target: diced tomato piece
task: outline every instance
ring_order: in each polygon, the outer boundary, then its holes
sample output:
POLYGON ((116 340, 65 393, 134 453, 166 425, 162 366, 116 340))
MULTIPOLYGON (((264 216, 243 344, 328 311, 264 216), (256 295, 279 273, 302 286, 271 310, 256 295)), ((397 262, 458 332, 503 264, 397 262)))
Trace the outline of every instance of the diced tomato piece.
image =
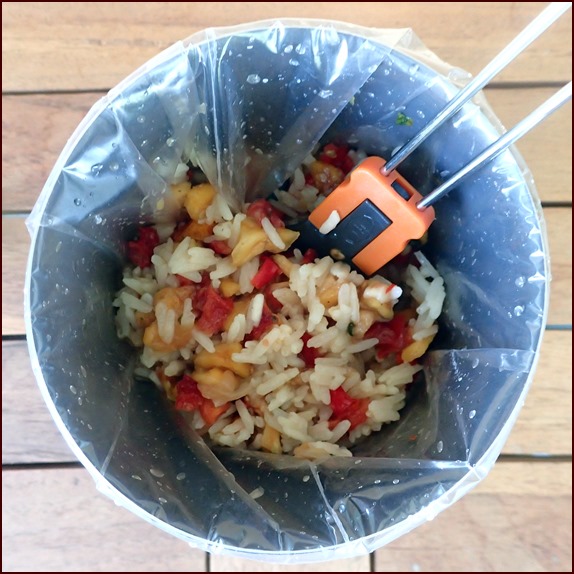
POLYGON ((230 254, 232 250, 226 241, 220 240, 215 240, 205 244, 209 248, 213 250, 216 253, 220 255, 226 256, 230 254))
POLYGON ((312 336, 308 333, 304 333, 302 337, 303 342, 303 346, 302 350, 298 355, 304 362, 306 367, 310 368, 315 366, 316 359, 321 356, 318 348, 313 347, 309 347, 307 343, 312 336))
POLYGON ((199 319, 196 323, 196 327, 207 335, 212 335, 221 331, 227 318, 233 309, 233 300, 230 298, 225 298, 220 295, 216 289, 210 285, 200 289, 195 299, 199 301, 198 307, 193 308, 201 311, 201 315, 199 319))
POLYGON ((315 184, 313 175, 311 173, 307 173, 305 176, 305 183, 308 187, 309 186, 315 187, 315 184))
POLYGON ((277 300, 273 293, 272 289, 272 285, 268 285, 265 289, 263 293, 264 293, 265 301, 272 313, 278 313, 282 310, 283 306, 281 302, 277 300))
POLYGON ((251 333, 246 336, 245 340, 258 340, 262 338, 271 328, 277 322, 277 318, 272 312, 266 302, 264 302, 262 316, 260 321, 258 325, 252 329, 251 333))
POLYGON ((278 278, 282 273, 281 269, 270 256, 263 255, 261 258, 261 263, 259 269, 251 281, 252 285, 257 289, 261 289, 278 278))
POLYGON ((372 325, 365 334, 364 339, 377 338, 379 342, 376 346, 377 352, 377 358, 381 360, 393 353, 399 353, 411 342, 407 327, 407 316, 403 313, 396 313, 391 321, 387 322, 377 322, 372 325))
POLYGON ((229 409, 230 403, 228 402, 216 407, 212 400, 204 398, 202 403, 200 404, 199 409, 201 415, 205 423, 210 426, 217 421, 217 419, 221 416, 229 409))
POLYGON ((176 391, 176 399, 175 406, 177 410, 192 411, 198 409, 205 400, 200 392, 196 381, 188 375, 184 375, 178 382, 175 387, 176 391))
POLYGON ((308 248, 303 255, 301 262, 302 266, 304 264, 315 262, 313 261, 318 257, 318 253, 313 249, 312 248, 308 248))
POLYGON ((142 268, 149 267, 151 264, 151 259, 154 249, 160 242, 158 234, 154 227, 139 227, 137 238, 135 240, 127 242, 128 257, 133 264, 142 268))
POLYGON ((285 225, 283 220, 284 214, 273 206, 268 200, 263 199, 259 199, 251 203, 246 212, 247 215, 255 219, 260 223, 266 216, 274 227, 284 227, 285 225))
POLYGON ((332 165, 342 170, 345 175, 349 173, 354 167, 354 162, 348 154, 349 148, 344 145, 337 145, 332 143, 325 146, 319 156, 319 161, 332 165))
POLYGON ((334 428, 340 421, 347 420, 351 421, 350 431, 367 420, 367 411, 369 403, 369 399, 359 399, 351 397, 341 386, 334 390, 330 390, 330 394, 331 400, 330 405, 333 411, 333 415, 329 421, 330 428, 334 428))
POLYGON ((176 275, 178 282, 179 286, 187 286, 196 285, 196 283, 189 279, 181 275, 177 274, 176 275))

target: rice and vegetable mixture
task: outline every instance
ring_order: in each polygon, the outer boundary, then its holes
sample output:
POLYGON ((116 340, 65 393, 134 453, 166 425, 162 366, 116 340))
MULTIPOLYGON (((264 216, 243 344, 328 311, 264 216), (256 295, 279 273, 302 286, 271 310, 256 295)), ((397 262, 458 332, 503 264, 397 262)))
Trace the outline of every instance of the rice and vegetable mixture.
POLYGON ((281 453, 312 459, 330 455, 353 456, 347 447, 361 437, 380 429, 383 424, 398 420, 405 401, 407 386, 422 368, 418 362, 437 332, 436 322, 444 299, 443 280, 421 252, 403 254, 404 268, 398 285, 378 275, 367 278, 331 257, 320 258, 311 248, 304 253, 291 247, 299 235, 284 225, 290 217, 309 213, 365 155, 330 143, 315 157, 310 156, 292 177, 286 190, 275 192, 276 200, 258 200, 245 206, 241 213, 233 213, 223 198, 209 183, 191 184, 198 172, 192 168, 184 181, 171 187, 181 209, 181 217, 172 225, 143 226, 127 247, 132 264, 124 270, 123 285, 116 298, 118 334, 141 349, 142 372, 163 388, 178 410, 189 412, 190 424, 217 444, 281 453))

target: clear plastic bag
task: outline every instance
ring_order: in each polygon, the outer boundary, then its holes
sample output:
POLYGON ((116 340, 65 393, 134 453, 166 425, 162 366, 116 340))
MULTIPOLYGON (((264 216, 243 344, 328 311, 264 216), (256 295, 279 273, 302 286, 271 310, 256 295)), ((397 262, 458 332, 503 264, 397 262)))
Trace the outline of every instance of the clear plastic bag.
MULTIPOLYGON (((318 142, 344 141, 384 158, 406 141, 442 107, 468 75, 439 61, 409 30, 374 30, 325 21, 284 20, 206 31, 168 49, 118 85, 93 107, 65 147, 28 221, 32 239, 26 286, 26 315, 28 339, 35 374, 54 419, 76 455, 92 474, 99 488, 118 503, 165 530, 204 549, 269 561, 290 562, 329 560, 372 551, 438 514, 479 482, 494 463, 517 416, 532 379, 546 317, 548 284, 548 258, 539 202, 530 175, 515 150, 507 151, 439 203, 425 252, 445 279, 447 296, 438 339, 426 358, 424 386, 410 399, 399 420, 355 445, 353 459, 334 458, 314 464, 290 457, 222 448, 212 450, 186 425, 154 385, 134 380, 138 352, 116 338, 111 298, 120 284, 126 241, 142 222, 160 221, 172 215, 166 193, 182 154, 191 155, 234 206, 275 190, 318 142), (399 112, 412 119, 412 126, 397 121, 399 112), (255 500, 248 493, 261 487, 264 494, 255 500)), ((400 172, 424 194, 494 140, 501 128, 483 98, 468 104, 404 163, 400 172)))

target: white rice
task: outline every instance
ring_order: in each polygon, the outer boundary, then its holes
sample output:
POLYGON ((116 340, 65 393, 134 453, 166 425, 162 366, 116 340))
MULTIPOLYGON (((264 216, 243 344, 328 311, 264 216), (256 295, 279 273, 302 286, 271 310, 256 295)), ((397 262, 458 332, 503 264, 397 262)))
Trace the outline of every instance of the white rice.
POLYGON ((327 218, 319 228, 319 232, 324 235, 328 234, 335 229, 340 222, 341 218, 339 214, 336 210, 333 210, 327 218))
POLYGON ((264 217, 261 221, 261 225, 267 236, 273 245, 279 249, 284 250, 286 246, 279 234, 268 218, 264 217))
MULTIPOLYGON (((279 265, 287 276, 272 285, 273 296, 282 306, 267 331, 253 340, 246 340, 268 312, 264 293, 255 293, 252 281, 260 266, 260 256, 253 257, 237 270, 230 256, 224 258, 208 247, 211 240, 226 241, 231 250, 237 245, 246 215, 233 213, 224 198, 218 194, 206 211, 204 221, 214 225, 212 235, 201 243, 188 237, 176 244, 169 236, 174 225, 160 228, 163 243, 155 247, 150 269, 126 268, 122 288, 114 300, 118 335, 142 348, 140 372, 161 387, 165 377, 194 376, 196 355, 212 357, 214 366, 203 369, 214 380, 208 379, 215 407, 228 404, 228 408, 208 429, 198 410, 184 415, 192 427, 204 432, 219 445, 270 450, 314 460, 330 456, 353 456, 347 446, 399 418, 406 399, 406 387, 422 368, 421 364, 394 363, 397 357, 376 361, 378 338, 355 335, 355 327, 380 304, 391 313, 404 290, 381 276, 366 279, 345 264, 324 256, 302 266, 302 253, 296 249, 293 256, 279 265), (153 301, 159 289, 180 286, 179 276, 201 285, 207 273, 215 289, 230 279, 238 284, 235 300, 248 299, 230 321, 226 332, 209 336, 195 326, 201 311, 193 308, 193 291, 179 291, 177 297, 153 301), (368 399, 365 421, 352 428, 351 420, 335 418, 331 394, 341 388, 353 399, 368 399), (142 343, 147 322, 152 312, 160 342, 172 351, 159 352, 142 343), (174 347, 180 344, 182 333, 190 335, 181 348, 174 347), (314 365, 307 364, 309 353, 315 353, 314 365), (227 345, 229 355, 223 356, 220 345, 227 345), (176 308, 168 307, 167 301, 179 301, 176 308)), ((414 318, 409 321, 409 334, 414 342, 435 336, 445 295, 443 279, 422 253, 415 254, 421 267, 408 266, 403 278, 416 307, 414 318)), ((307 212, 324 198, 315 186, 307 185, 301 168, 293 176, 288 192, 277 191, 275 206, 289 216, 307 212)), ((260 222, 267 238, 279 251, 286 248, 284 241, 267 217, 260 222)), ((329 233, 341 220, 334 210, 319 231, 329 233)), ((389 316, 377 315, 362 330, 363 335, 374 321, 387 321, 389 316)), ((356 163, 364 158, 364 153, 349 154, 356 163)), ((251 493, 254 499, 264 493, 257 488, 251 493)), ((303 164, 308 167, 315 159, 309 156, 303 164)))

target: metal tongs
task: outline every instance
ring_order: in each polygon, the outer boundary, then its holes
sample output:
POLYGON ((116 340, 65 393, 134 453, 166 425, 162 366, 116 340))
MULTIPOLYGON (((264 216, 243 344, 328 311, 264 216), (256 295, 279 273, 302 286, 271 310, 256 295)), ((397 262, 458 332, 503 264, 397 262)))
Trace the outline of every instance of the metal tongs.
POLYGON ((572 81, 565 86, 487 148, 450 178, 424 197, 396 171, 397 167, 431 134, 455 113, 497 74, 572 6, 572 2, 556 2, 551 4, 536 18, 505 48, 419 132, 396 152, 388 162, 381 158, 371 157, 361 162, 335 190, 310 214, 309 220, 296 227, 301 233, 299 245, 313 246, 317 251, 349 260, 367 275, 373 274, 405 249, 409 241, 422 238, 435 218, 434 208, 429 207, 446 194, 464 178, 486 164, 572 98, 572 81))

